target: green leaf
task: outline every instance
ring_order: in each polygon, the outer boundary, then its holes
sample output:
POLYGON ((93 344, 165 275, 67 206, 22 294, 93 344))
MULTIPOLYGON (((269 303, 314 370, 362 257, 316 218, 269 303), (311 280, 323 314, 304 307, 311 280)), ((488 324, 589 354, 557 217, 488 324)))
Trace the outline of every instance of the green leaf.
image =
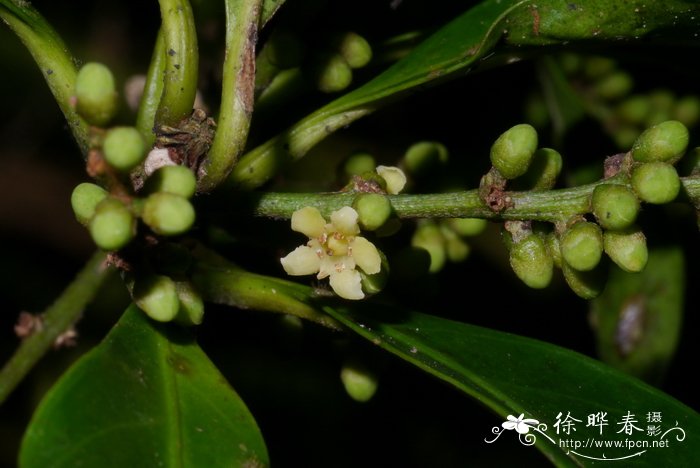
POLYGON ((188 333, 177 327, 152 323, 137 307, 132 305, 104 341, 75 364, 48 393, 33 417, 22 444, 19 464, 24 467, 51 467, 95 466, 105 467, 152 466, 184 467, 189 466, 267 466, 268 460, 265 446, 256 423, 244 404, 188 333))
POLYGON ((641 273, 626 273, 617 267, 612 270, 604 293, 591 303, 592 320, 597 333, 598 351, 603 361, 625 372, 655 383, 660 381, 677 347, 682 322, 684 289, 684 255, 679 247, 650 250, 647 266, 641 273))
MULTIPOLYGON (((537 439, 536 446, 557 466, 588 466, 596 463, 585 457, 611 458, 627 456, 644 451, 636 460, 644 466, 693 466, 700 447, 700 415, 667 395, 639 381, 594 360, 565 349, 546 343, 414 312, 385 311, 380 307, 364 303, 362 308, 323 307, 328 314, 365 338, 454 386, 490 408, 503 417, 525 415, 548 425, 543 431, 556 443, 551 442, 542 434, 532 430, 537 439), (617 432, 622 426, 616 425, 628 411, 636 416, 637 426, 647 429, 646 417, 649 412, 661 412, 663 432, 678 424, 685 432, 685 440, 679 441, 675 437, 676 430, 666 435, 670 447, 628 450, 611 448, 567 448, 559 445, 559 441, 570 439, 586 441, 587 436, 601 440, 651 440, 644 432, 627 435, 617 432), (581 419, 572 435, 557 434, 554 424, 559 412, 581 419), (609 425, 599 437, 597 428, 586 427, 587 415, 606 411, 609 425)), ((494 438, 490 427, 484 427, 484 438, 490 440, 494 438)), ((515 431, 505 431, 504 437, 518 437, 515 431)), ((499 429, 501 421, 495 420, 493 425, 499 429)), ((499 440, 492 447, 498 451, 499 440)))

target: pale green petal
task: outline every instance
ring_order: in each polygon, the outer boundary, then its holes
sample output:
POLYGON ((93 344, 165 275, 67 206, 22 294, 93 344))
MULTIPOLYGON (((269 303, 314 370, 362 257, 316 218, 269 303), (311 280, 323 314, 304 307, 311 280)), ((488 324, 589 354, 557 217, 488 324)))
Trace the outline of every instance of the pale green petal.
POLYGON ((287 274, 295 276, 312 274, 319 271, 321 261, 315 250, 307 246, 300 246, 280 260, 283 267, 287 274))
POLYGON ((388 194, 398 194, 405 186, 407 180, 403 171, 397 167, 391 166, 383 166, 381 165, 376 167, 376 171, 386 182, 388 194))
POLYGON ((359 233, 358 218, 358 213, 351 207, 347 206, 335 211, 331 215, 331 221, 334 227, 340 232, 346 235, 354 235, 359 233))
POLYGON ((356 300, 364 298, 364 294, 361 287, 361 277, 359 272, 355 270, 347 270, 347 269, 337 273, 335 273, 330 276, 330 284, 335 293, 340 297, 351 300, 356 300))
POLYGON ((293 212, 291 220, 292 230, 305 234, 310 238, 315 238, 320 236, 324 233, 325 220, 317 209, 313 207, 305 207, 293 212))
POLYGON ((334 274, 342 271, 355 269, 356 264, 352 257, 344 256, 326 256, 321 259, 319 272, 317 276, 318 279, 322 279, 334 274))
POLYGON ((352 244, 352 255, 357 265, 367 274, 374 274, 379 272, 381 268, 381 258, 377 249, 372 243, 363 237, 355 237, 355 238, 352 244))

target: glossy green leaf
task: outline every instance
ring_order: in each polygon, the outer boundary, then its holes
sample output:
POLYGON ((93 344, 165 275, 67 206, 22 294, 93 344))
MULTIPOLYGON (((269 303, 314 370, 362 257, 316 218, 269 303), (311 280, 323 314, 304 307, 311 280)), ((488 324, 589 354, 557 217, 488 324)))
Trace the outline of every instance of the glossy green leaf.
POLYGON ((651 250, 646 268, 640 273, 627 273, 616 267, 612 270, 604 293, 591 303, 592 321, 596 330, 598 350, 602 360, 628 373, 652 382, 659 382, 677 347, 682 322, 685 279, 683 252, 678 247, 651 250))
POLYGON ((20 465, 24 467, 71 467, 78 466, 123 467, 158 466, 179 467, 202 466, 267 466, 268 458, 258 427, 244 404, 188 333, 175 326, 154 324, 135 306, 131 306, 103 343, 79 360, 49 392, 35 413, 23 441, 20 456, 20 465))
MULTIPOLYGON (((546 343, 414 312, 386 311, 376 305, 364 304, 361 308, 323 307, 328 314, 365 338, 454 386, 490 408, 504 418, 493 422, 496 429, 500 429, 507 416, 533 418, 547 425, 544 434, 531 430, 536 439, 536 446, 557 466, 591 466, 596 462, 586 457, 601 458, 632 457, 623 463, 640 463, 633 466, 693 466, 700 447, 700 415, 672 398, 640 381, 596 361, 571 351, 546 343), (568 448, 560 445, 563 439, 585 440, 589 437, 605 440, 654 440, 637 431, 632 435, 616 432, 622 427, 616 424, 629 412, 636 416, 637 426, 647 427, 646 418, 649 412, 659 412, 662 417, 661 427, 664 431, 677 425, 685 431, 683 441, 674 438, 681 433, 677 428, 666 435, 669 447, 630 450, 610 448, 568 448), (557 434, 554 424, 560 411, 581 420, 572 435, 557 434), (600 437, 596 427, 586 427, 587 415, 606 411, 609 425, 600 437)), ((484 427, 484 440, 492 440, 495 436, 490 427, 484 427)), ((504 431, 503 437, 519 437, 515 431, 504 431)), ((498 450, 499 441, 495 441, 493 449, 498 450)), ((482 443, 477 440, 468 443, 482 443)))
POLYGON ((485 0, 455 19, 427 39, 407 56, 367 83, 334 101, 303 119, 282 133, 249 152, 240 161, 229 177, 230 184, 244 188, 254 188, 264 183, 289 161, 300 158, 312 147, 335 131, 370 113, 383 104, 419 87, 440 82, 466 72, 493 49, 500 39, 514 46, 566 43, 573 40, 635 40, 647 35, 664 33, 668 30, 681 31, 691 38, 700 23, 700 4, 682 0, 635 0, 622 3, 614 0, 592 0, 585 2, 490 0, 485 0))

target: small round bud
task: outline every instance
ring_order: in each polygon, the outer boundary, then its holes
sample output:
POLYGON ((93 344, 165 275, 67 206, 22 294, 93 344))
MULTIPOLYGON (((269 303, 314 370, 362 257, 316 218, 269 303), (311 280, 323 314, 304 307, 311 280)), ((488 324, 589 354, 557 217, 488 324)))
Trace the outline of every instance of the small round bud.
POLYGON ((338 51, 340 54, 351 68, 361 68, 365 66, 371 61, 372 55, 372 50, 370 44, 361 36, 352 32, 348 32, 337 39, 338 41, 338 51))
POLYGON ((512 179, 520 176, 526 173, 536 149, 538 141, 536 130, 528 124, 519 124, 504 132, 495 142, 491 148, 490 157, 493 166, 499 171, 501 175, 507 179, 512 179))
POLYGON ((603 241, 602 232, 600 228, 597 224, 589 222, 578 222, 565 231, 562 235, 560 241, 562 256, 566 264, 579 271, 589 271, 596 267, 600 261, 603 250, 603 241))
POLYGON ((143 220, 152 230, 158 234, 169 236, 182 234, 190 229, 194 222, 195 218, 195 213, 194 209, 188 200, 180 196, 165 192, 160 192, 151 195, 147 198, 144 207, 142 216, 143 220))
POLYGON ((648 94, 648 98, 650 102, 653 109, 659 111, 670 112, 674 104, 676 99, 674 93, 667 89, 656 89, 648 94))
POLYGON ((91 183, 80 183, 73 191, 71 197, 71 203, 76 219, 82 224, 86 226, 95 213, 96 206, 108 196, 108 192, 98 185, 91 183))
POLYGON ((562 158, 559 152, 553 149, 547 148, 539 148, 534 154, 527 172, 523 175, 521 183, 528 189, 535 190, 548 190, 554 187, 563 165, 562 158))
POLYGON ((359 224, 363 230, 367 230, 374 231, 383 225, 389 218, 392 212, 391 204, 387 197, 381 194, 371 193, 364 193, 357 196, 353 203, 353 207, 358 214, 358 220, 359 224))
POLYGON ((440 222, 440 230, 443 236, 446 255, 449 260, 456 263, 464 261, 469 255, 471 249, 467 243, 445 222, 440 222))
POLYGON ((429 273, 435 273, 442 269, 446 260, 445 241, 439 228, 434 222, 426 222, 419 225, 412 238, 411 244, 412 246, 425 249, 430 255, 430 262, 429 273))
POLYGON ((157 321, 164 322, 168 322, 174 319, 177 315, 180 308, 180 304, 175 283, 171 278, 161 275, 149 275, 135 281, 133 292, 133 299, 137 306, 142 310, 151 318, 157 321))
POLYGON ((573 268, 565 263, 563 263, 562 268, 565 280, 574 293, 584 299, 589 300, 598 296, 604 289, 607 278, 607 267, 602 261, 597 267, 589 271, 580 271, 573 268))
POLYGON ((350 397, 359 402, 368 402, 374 395, 378 387, 378 381, 377 376, 362 364, 353 360, 345 363, 341 370, 340 377, 346 391, 350 397))
POLYGON ((445 164, 448 160, 449 154, 445 146, 441 143, 429 141, 424 141, 413 144, 409 147, 404 156, 404 165, 407 171, 414 175, 423 175, 439 164, 445 164))
POLYGON ((143 161, 146 155, 146 144, 142 135, 135 127, 116 127, 107 131, 103 144, 103 152, 105 159, 109 165, 118 170, 125 172, 131 170, 143 161))
POLYGON ((375 172, 376 166, 376 162, 374 158, 371 154, 360 152, 352 155, 347 158, 343 166, 343 170, 347 176, 359 176, 365 173, 375 172))
POLYGON ((602 98, 608 100, 614 100, 625 96, 630 92, 634 84, 632 77, 627 72, 617 71, 609 74, 600 79, 595 85, 594 88, 598 95, 602 98))
POLYGON ((591 209, 601 227, 611 230, 620 230, 626 228, 634 223, 638 214, 640 207, 639 202, 634 192, 625 186, 614 184, 603 184, 596 187, 593 192, 591 199, 591 209))
POLYGON ((535 289, 541 289, 547 287, 551 282, 553 271, 553 261, 546 248, 542 238, 536 234, 531 234, 523 239, 519 242, 512 245, 510 252, 510 264, 517 276, 528 286, 535 289))
POLYGON ((631 179, 632 185, 639 198, 643 201, 654 204, 663 204, 674 200, 677 196, 680 190, 680 180, 675 168, 669 164, 661 162, 653 162, 639 165, 633 169, 631 179))
POLYGON ((135 234, 135 220, 129 209, 121 202, 113 198, 106 198, 95 207, 95 212, 89 223, 89 231, 95 243, 101 248, 105 250, 117 250, 125 246, 131 241, 135 234))
POLYGON ((636 95, 630 97, 619 104, 616 110, 618 116, 623 120, 631 124, 641 125, 646 120, 651 111, 652 103, 646 96, 640 95, 636 95))
POLYGON ((193 172, 185 166, 174 165, 176 166, 165 166, 158 169, 146 182, 146 188, 148 193, 165 192, 181 196, 187 199, 191 198, 194 194, 196 190, 196 178, 193 172))
POLYGON ((673 118, 681 122, 688 127, 691 127, 696 125, 700 119, 700 99, 696 96, 687 96, 678 100, 678 101, 674 106, 672 112, 673 118))
POLYGON ((640 130, 633 126, 621 126, 613 131, 612 137, 617 147, 624 150, 630 149, 640 135, 640 130))
POLYGON ((479 235, 486 229, 488 223, 485 219, 475 218, 453 218, 446 220, 451 229, 461 236, 468 237, 479 235))
POLYGON ((116 112, 117 106, 117 95, 115 85, 114 78, 110 70, 105 65, 98 63, 92 62, 84 65, 79 71, 76 78, 75 88, 76 98, 76 110, 88 123, 98 126, 104 126, 110 121, 116 112))
POLYGON ((325 93, 332 93, 341 91, 349 86, 352 81, 352 70, 343 57, 338 54, 333 54, 321 60, 316 66, 314 72, 314 78, 318 89, 325 93))
POLYGON ((600 78, 614 71, 616 67, 616 61, 610 58, 598 56, 587 57, 583 65, 584 72, 586 76, 592 79, 600 78))
POLYGON ((197 325, 201 324, 204 316, 204 305, 202 297, 189 281, 178 281, 174 283, 179 303, 179 308, 175 320, 179 323, 186 326, 197 325))
POLYGON ((648 258, 648 251, 646 243, 646 238, 640 229, 634 227, 623 231, 608 231, 604 233, 604 248, 609 257, 623 270, 629 272, 639 272, 643 270, 646 265, 648 258))
POLYGON ((688 130, 681 122, 670 120, 661 123, 645 130, 634 143, 632 150, 633 159, 639 162, 666 162, 673 163, 680 159, 687 147, 689 138, 688 130))

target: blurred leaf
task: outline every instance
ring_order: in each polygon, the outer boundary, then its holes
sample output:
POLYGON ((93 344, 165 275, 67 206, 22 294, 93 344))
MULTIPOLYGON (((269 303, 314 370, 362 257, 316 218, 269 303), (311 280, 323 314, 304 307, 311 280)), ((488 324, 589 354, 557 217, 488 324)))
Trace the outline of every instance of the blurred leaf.
POLYGON ((537 71, 543 95, 552 123, 553 140, 556 147, 561 147, 564 135, 569 130, 584 117, 585 113, 582 102, 571 86, 563 72, 555 60, 551 57, 546 57, 538 62, 537 71))
MULTIPOLYGON (((700 415, 667 395, 637 380, 585 356, 547 343, 413 312, 388 312, 366 303, 362 308, 323 307, 328 314, 365 338, 454 386, 487 406, 503 417, 525 415, 548 425, 544 432, 557 443, 552 443, 533 430, 529 432, 537 437, 536 446, 557 466, 591 466, 594 462, 585 457, 614 458, 644 452, 636 459, 645 466, 693 466, 700 447, 700 415), (643 432, 632 436, 617 432, 620 428, 615 424, 629 411, 636 414, 638 425, 643 425, 648 412, 661 412, 664 432, 676 423, 685 431, 685 439, 678 440, 672 435, 667 435, 671 449, 634 450, 609 448, 583 448, 576 450, 559 445, 559 441, 570 439, 584 440, 589 436, 607 440, 648 440, 643 432), (553 425, 559 412, 568 413, 579 420, 577 433, 558 435, 553 425), (598 436, 598 428, 585 427, 588 414, 607 411, 609 424, 602 436, 598 436)), ((494 438, 490 428, 484 427, 484 438, 490 440, 494 438)), ((518 433, 506 431, 505 437, 518 437, 518 433)), ((498 450, 498 442, 494 442, 494 450, 498 450)), ((500 429, 500 420, 493 425, 500 429)))
POLYGON ((603 361, 625 372, 654 383, 659 382, 676 349, 682 322, 685 279, 684 274, 684 258, 681 248, 675 247, 651 250, 646 268, 640 273, 627 273, 617 268, 613 269, 603 294, 591 302, 592 321, 596 330, 599 353, 603 361))
POLYGON ((153 323, 133 304, 101 345, 79 360, 49 392, 35 413, 23 441, 19 464, 24 467, 61 467, 86 466, 90 467, 191 466, 264 466, 268 464, 266 449, 258 428, 248 409, 188 333, 176 327, 153 323))

